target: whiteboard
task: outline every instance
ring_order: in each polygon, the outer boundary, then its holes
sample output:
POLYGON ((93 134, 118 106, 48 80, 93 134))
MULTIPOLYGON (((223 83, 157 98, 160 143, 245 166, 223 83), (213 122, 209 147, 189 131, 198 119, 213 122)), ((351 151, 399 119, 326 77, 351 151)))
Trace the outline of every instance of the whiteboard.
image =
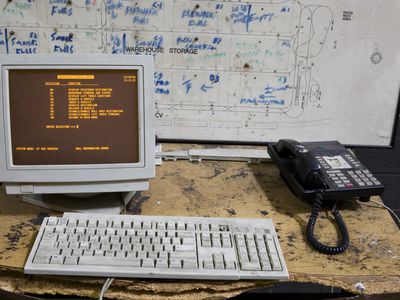
POLYGON ((155 85, 156 131, 159 138, 186 140, 246 142, 269 142, 284 138, 312 141, 333 139, 349 145, 390 146, 395 121, 398 115, 398 101, 400 81, 400 0, 275 0, 242 2, 238 1, 144 0, 50 0, 44 1, 22 0, 0 0, 0 53, 9 54, 65 53, 69 54, 82 53, 147 54, 154 56, 156 69, 154 76, 155 85))

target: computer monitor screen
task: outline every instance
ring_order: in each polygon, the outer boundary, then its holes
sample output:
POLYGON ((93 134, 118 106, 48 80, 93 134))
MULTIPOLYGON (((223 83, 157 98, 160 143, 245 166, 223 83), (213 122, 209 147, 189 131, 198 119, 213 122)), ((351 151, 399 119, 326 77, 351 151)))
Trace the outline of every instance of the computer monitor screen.
POLYGON ((137 70, 126 70, 94 69, 90 70, 74 69, 14 69, 9 71, 9 94, 12 152, 13 165, 47 165, 135 163, 139 162, 138 108, 138 93, 137 70))
POLYGON ((0 182, 4 182, 8 193, 30 193, 34 194, 53 193, 87 193, 143 190, 148 188, 148 180, 155 175, 155 163, 154 102, 153 96, 154 82, 153 56, 91 55, 57 56, 53 55, 5 55, 0 57, 0 110, 2 117, 0 124, 0 182))

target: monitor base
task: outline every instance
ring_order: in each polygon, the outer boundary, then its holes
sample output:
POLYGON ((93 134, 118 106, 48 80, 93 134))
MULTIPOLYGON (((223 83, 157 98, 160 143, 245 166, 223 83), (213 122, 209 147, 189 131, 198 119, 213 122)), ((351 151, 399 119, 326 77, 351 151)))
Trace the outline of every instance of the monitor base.
POLYGON ((81 197, 82 198, 72 197, 61 194, 37 194, 23 195, 22 200, 23 202, 61 212, 77 212, 95 214, 120 214, 124 206, 126 206, 135 194, 134 190, 133 192, 126 192, 102 193, 89 198, 81 197))

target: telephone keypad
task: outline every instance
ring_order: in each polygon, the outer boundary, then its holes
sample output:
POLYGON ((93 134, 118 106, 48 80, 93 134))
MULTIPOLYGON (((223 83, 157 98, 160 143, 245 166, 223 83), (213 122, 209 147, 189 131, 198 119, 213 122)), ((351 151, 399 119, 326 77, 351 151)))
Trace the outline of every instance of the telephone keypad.
MULTIPOLYGON (((377 185, 381 184, 369 171, 365 169, 349 170, 333 170, 328 167, 324 167, 323 169, 337 188, 346 188, 361 187, 377 185)), ((346 155, 347 160, 355 167, 360 167, 360 164, 351 157, 346 155)))
POLYGON ((352 188, 356 186, 361 187, 377 185, 381 184, 368 170, 364 169, 359 169, 362 167, 359 161, 349 154, 345 154, 344 157, 351 167, 355 169, 349 170, 332 170, 330 167, 321 156, 316 156, 316 158, 322 167, 325 173, 326 173, 337 188, 352 188))
POLYGON ((353 171, 347 171, 348 175, 352 178, 357 185, 361 187, 367 186, 380 185, 381 183, 367 170, 357 170, 353 171))

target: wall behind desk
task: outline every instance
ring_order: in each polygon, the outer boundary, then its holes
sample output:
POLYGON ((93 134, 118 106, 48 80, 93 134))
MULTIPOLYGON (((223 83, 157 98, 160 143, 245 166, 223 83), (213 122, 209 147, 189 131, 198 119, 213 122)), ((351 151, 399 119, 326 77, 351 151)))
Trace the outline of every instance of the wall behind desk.
POLYGON ((237 0, 86 0, 0 0, 0 53, 17 54, 56 53, 70 54, 83 53, 154 54, 156 70, 155 76, 156 128, 158 138, 254 142, 276 141, 283 137, 311 140, 334 139, 346 144, 387 146, 390 142, 397 101, 400 73, 399 36, 400 20, 397 13, 400 9, 399 0, 251 0, 246 2, 237 0), (350 129, 360 124, 371 124, 355 135, 350 129))

